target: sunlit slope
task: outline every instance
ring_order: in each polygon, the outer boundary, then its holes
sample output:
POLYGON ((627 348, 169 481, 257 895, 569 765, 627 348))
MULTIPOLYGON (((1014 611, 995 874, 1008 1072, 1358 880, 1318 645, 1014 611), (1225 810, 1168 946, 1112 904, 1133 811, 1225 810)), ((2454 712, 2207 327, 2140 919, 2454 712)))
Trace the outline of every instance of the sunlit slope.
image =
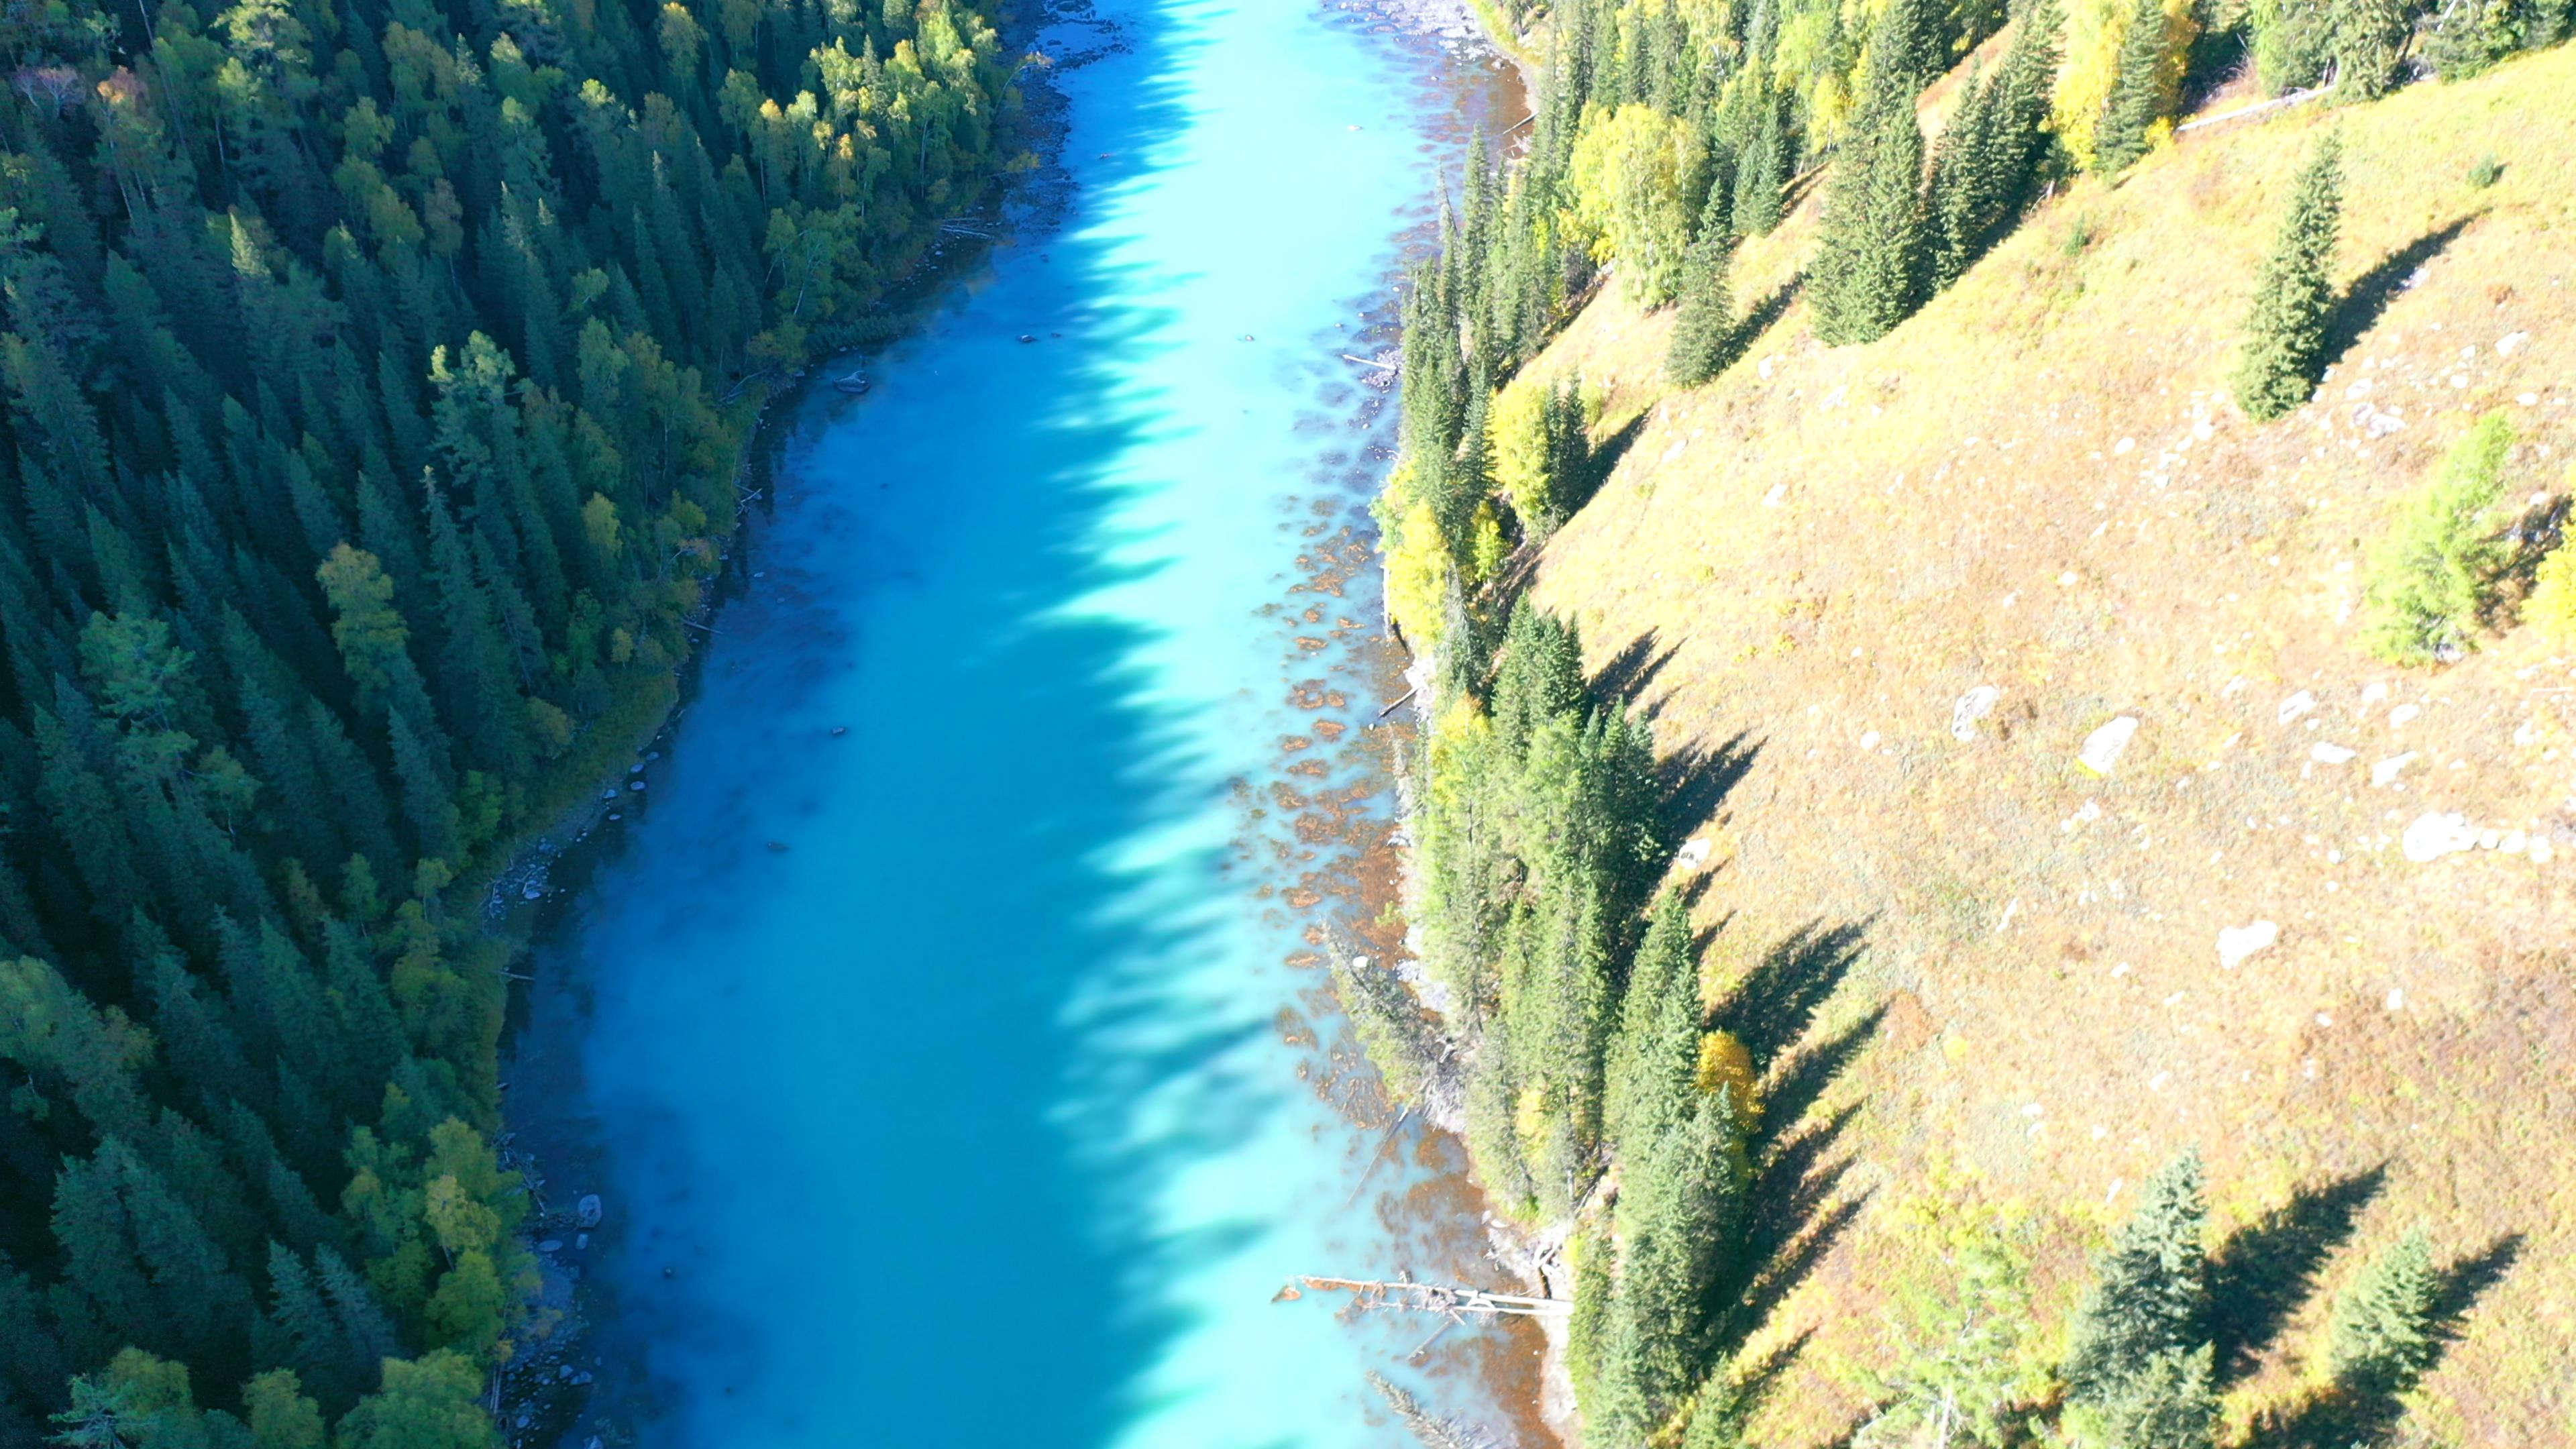
POLYGON ((2319 1355, 2325 1302, 2361 1257, 2421 1221, 2451 1264, 2459 1328, 2417 1421, 2464 1445, 2576 1443, 2576 961, 2576 654, 2516 625, 2512 582, 2476 654, 2444 669, 2395 669, 2362 651, 2357 616, 2367 554, 2396 504, 2480 412, 2503 408, 2519 434, 2497 527, 2567 494, 2576 446, 2576 48, 2560 47, 2459 85, 2416 85, 2378 104, 2209 128, 2109 188, 2089 180, 2045 203, 1961 284, 1875 345, 1824 349, 1789 281, 1813 242, 1815 198, 1736 263, 1739 304, 1787 303, 1728 373, 1700 391, 1667 394, 1658 376, 1670 315, 1639 316, 1607 289, 1538 366, 1608 386, 1600 435, 1625 451, 1602 490, 1544 551, 1535 599, 1580 620, 1589 663, 1646 705, 1683 793, 1677 835, 1710 843, 1696 918, 1718 931, 1712 994, 1805 926, 1855 927, 1863 949, 1824 1005, 1814 1039, 1859 1044, 1809 1111, 1810 1199, 1783 1228, 1820 1234, 1818 1255, 1755 1343, 1794 1355, 1761 1413, 1774 1438, 1811 1443, 1846 1430, 1865 1405, 1840 1365, 1879 1360, 1880 1304, 1927 1251, 1894 1209, 1952 1166, 2040 1212, 2052 1322, 2079 1286, 2082 1250, 2130 1206, 2129 1186, 2187 1143, 2208 1156, 2222 1263, 2279 1282, 2244 1323, 2230 1413, 2241 1422, 2290 1397, 2319 1355), (2344 333, 2317 402, 2275 424, 2248 423, 2228 397, 2238 326, 2292 175, 2322 127, 2345 132, 2344 333), (2487 847, 2410 861, 2400 840, 2426 813, 2459 814, 2487 847), (2122 715, 2140 727, 2106 777, 2075 762, 2089 734, 2122 715), (1968 741, 1953 734, 1954 706, 1979 685, 2000 693, 1968 741), (2271 922, 2277 939, 2229 967, 2220 932, 2271 922))

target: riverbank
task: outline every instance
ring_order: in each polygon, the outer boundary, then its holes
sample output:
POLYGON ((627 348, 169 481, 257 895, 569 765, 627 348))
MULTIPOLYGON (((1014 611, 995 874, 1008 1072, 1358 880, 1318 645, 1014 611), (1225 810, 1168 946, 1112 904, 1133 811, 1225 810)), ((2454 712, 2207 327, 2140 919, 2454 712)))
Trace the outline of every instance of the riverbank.
MULTIPOLYGON (((576 1280, 607 1290, 600 1317, 645 1370, 611 1386, 648 1417, 695 1420, 701 1393, 727 1402, 727 1423, 771 1423, 799 1363, 860 1336, 871 1376, 968 1330, 946 1303, 1038 1254, 1001 1292, 1100 1329, 1040 1372, 1067 1406, 1054 1433, 1122 1422, 1136 1435, 1180 1434, 1179 1408, 1122 1408, 1133 1384, 1210 1376, 1281 1424, 1313 1421, 1317 1384, 1353 1392, 1311 1442, 1344 1443, 1372 1411, 1348 1355, 1422 1332, 1266 1304, 1284 1273, 1353 1266, 1458 1267, 1386 1214, 1475 1222, 1438 1201, 1442 1147, 1407 1128, 1387 1164, 1332 1100, 1340 1034, 1313 996, 1311 922, 1351 908, 1331 863, 1386 827, 1387 810, 1360 757, 1382 693, 1368 662, 1365 502, 1384 463, 1384 422, 1355 363, 1387 344, 1384 278, 1431 234, 1413 147, 1437 77, 1357 83, 1348 59, 1377 54, 1375 13, 1330 19, 1194 9, 1117 56, 1122 85, 1080 74, 1077 222, 1004 248, 921 336, 896 345, 868 399, 808 398, 782 421, 774 522, 734 552, 744 591, 719 618, 695 696, 642 776, 652 802, 580 869, 539 952, 537 1051, 523 1034, 514 1091, 583 1103, 593 1119, 524 1135, 590 1140, 605 1201, 576 1280), (1257 155, 1270 169, 1334 167, 1357 214, 1310 219, 1242 170, 1257 155), (804 1308, 825 1283, 909 1303, 903 1344, 804 1308), (889 1216, 863 1186, 884 1163, 943 1199, 936 1214, 889 1216), (1305 1383, 1233 1383, 1247 1341, 1309 1368, 1305 1383), (1192 1254, 1171 1251, 1253 1205, 1278 1251, 1247 1254, 1229 1229, 1192 1254), (1211 212, 1268 217, 1263 249, 1202 235, 1211 212), (1155 1301, 1231 1326, 1236 1349, 1161 1324, 1155 1301), (1179 1100, 1235 1129, 1218 1140, 1170 1130, 1179 1100), (1283 138, 1272 96, 1293 73, 1309 108, 1283 138), (849 1245, 901 1240, 905 1251, 856 1277, 849 1245), (1160 85, 1174 75, 1205 100, 1186 125, 1160 85), (904 1285, 933 1265, 950 1281, 918 1299, 904 1285), (916 984, 907 963, 976 963, 916 984), (811 1035, 846 1021, 865 1049, 811 1035), (1009 1187, 987 1204, 992 1164, 1007 1162, 1009 1187), (1098 1299, 1147 1263, 1163 1275, 1098 1299), (938 1047, 972 1041, 974 1072, 938 1047)), ((807 1396, 783 1443, 846 1410, 807 1396)), ((874 1431, 895 1433, 926 1405, 891 1403, 874 1431)), ((908 1375, 942 1383, 957 1365, 941 1358, 908 1375)))
MULTIPOLYGON (((1006 173, 988 201, 941 224, 953 241, 932 243, 929 263, 894 289, 881 313, 853 324, 816 363, 787 375, 757 374, 736 381, 735 390, 757 389, 744 403, 751 433, 736 472, 737 513, 720 555, 722 568, 691 624, 712 644, 727 606, 742 598, 757 570, 761 528, 773 512, 778 461, 790 420, 822 386, 922 327, 996 249, 1055 226, 1071 188, 1061 164, 1066 102, 1052 77, 1103 54, 1077 51, 1023 72, 1019 137, 1028 166, 1006 173)), ((523 1330, 529 1345, 493 1372, 489 1395, 495 1421, 510 1445, 604 1445, 633 1442, 626 1422, 588 1412, 599 1363, 590 1336, 600 1308, 569 1256, 584 1252, 611 1207, 591 1189, 598 1172, 580 1153, 540 1154, 522 1143, 515 1125, 528 1106, 524 1093, 505 1096, 505 1130, 495 1143, 499 1164, 525 1181, 532 1211, 519 1236, 541 1272, 523 1330), (550 1193, 549 1170, 571 1187, 550 1193)), ((701 647, 672 672, 663 691, 638 703, 641 722, 612 734, 628 742, 603 753, 592 789, 511 850, 506 863, 478 891, 484 930, 509 944, 513 967, 525 967, 538 940, 557 929, 601 862, 613 856, 684 716, 705 690, 708 649, 701 647)), ((514 971, 503 1047, 507 1093, 516 1040, 526 1025, 532 976, 514 971)), ((1006 37, 1013 53, 1028 52, 1042 30, 1090 7, 1068 0, 1025 18, 1006 37)))

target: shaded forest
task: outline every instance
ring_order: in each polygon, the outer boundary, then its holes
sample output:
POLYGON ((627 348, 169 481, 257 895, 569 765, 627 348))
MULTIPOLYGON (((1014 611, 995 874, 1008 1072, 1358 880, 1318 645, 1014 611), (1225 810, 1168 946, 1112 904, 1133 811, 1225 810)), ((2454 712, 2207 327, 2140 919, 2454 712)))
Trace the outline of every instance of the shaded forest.
POLYGON ((202 10, 171 0, 36 0, 0 16, 10 87, 0 103, 0 383, 0 1093, 0 1443, 462 1445, 490 1442, 482 1382, 512 1352, 533 1270, 514 1233, 524 1195, 493 1154, 506 947, 478 932, 471 891, 524 835, 581 798, 659 715, 739 507, 737 476, 757 401, 771 381, 870 328, 947 217, 986 196, 1012 143, 1017 97, 991 9, 965 0, 263 0, 202 10))

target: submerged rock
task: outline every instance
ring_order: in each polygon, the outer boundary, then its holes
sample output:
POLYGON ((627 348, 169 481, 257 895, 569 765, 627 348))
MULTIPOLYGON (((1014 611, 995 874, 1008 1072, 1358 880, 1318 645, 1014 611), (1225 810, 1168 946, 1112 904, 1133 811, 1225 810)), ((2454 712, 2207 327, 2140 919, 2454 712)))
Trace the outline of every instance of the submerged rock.
POLYGON ((596 1193, 583 1195, 576 1204, 575 1214, 578 1225, 585 1230, 598 1227, 602 1220, 604 1211, 601 1197, 596 1193))

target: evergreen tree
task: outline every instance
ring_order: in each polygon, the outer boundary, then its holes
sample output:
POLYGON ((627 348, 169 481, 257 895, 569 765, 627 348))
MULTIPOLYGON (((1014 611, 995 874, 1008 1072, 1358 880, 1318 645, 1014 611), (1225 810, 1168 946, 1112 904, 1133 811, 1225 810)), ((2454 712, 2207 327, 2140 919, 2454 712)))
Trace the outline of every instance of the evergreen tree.
POLYGON ((1667 378, 1678 386, 1695 387, 1714 377, 1728 363, 1735 341, 1736 322, 1728 274, 1729 239, 1722 228, 1708 228, 1693 244, 1685 259, 1681 296, 1665 366, 1667 378))
POLYGON ((2437 1359, 2441 1348, 2433 1320, 2440 1287, 2432 1262, 2429 1238, 2417 1227, 2388 1249, 2371 1259, 2336 1299, 2330 1333, 2328 1366, 2340 1387, 2367 1395, 2390 1395, 2406 1392, 2437 1359))
POLYGON ((2095 138, 2095 169, 2105 174, 2118 174, 2144 156, 2150 145, 2150 133, 2163 114, 2168 92, 2167 65, 2171 47, 2163 0, 2139 0, 2130 17, 2118 55, 2115 76, 2095 138))
POLYGON ((1922 140, 1910 99, 1878 108, 1860 124, 1863 129, 1838 160, 1824 207, 1823 231, 1809 283, 1817 336, 1831 346, 1864 343, 1885 335, 1912 313, 1917 304, 1926 229, 1922 189, 1922 140))
POLYGON ((2201 1168, 2197 1152, 2185 1152, 2146 1183, 2139 1206, 2095 1265, 2096 1281, 2075 1318, 2064 1372, 2071 1402, 2102 1407, 2118 1404, 2136 1376, 2160 1354, 2190 1354, 2208 1343, 2206 1221, 2201 1168))
POLYGON ((1787 177, 1786 143, 1782 132, 1782 101, 1764 91, 1755 102, 1758 118, 1752 137, 1739 160, 1734 179, 1730 225, 1735 234, 1746 236, 1766 236, 1778 225, 1782 215, 1782 196, 1787 177))
POLYGON ((2342 179, 2339 136, 2331 130, 2319 141, 2297 180, 2274 243, 2259 272, 2235 384, 2236 401, 2251 418, 2266 421, 2280 417, 2307 402, 2316 384, 2335 298, 2329 282, 2339 234, 2342 179))
POLYGON ((2127 1372, 2107 1399, 2080 1407, 2069 1415, 2077 1442, 2099 1445, 2104 1449, 2212 1449, 2217 1442, 2220 1405, 2213 1378, 2214 1344, 2205 1342, 2193 1349, 2161 1349, 2127 1372))

